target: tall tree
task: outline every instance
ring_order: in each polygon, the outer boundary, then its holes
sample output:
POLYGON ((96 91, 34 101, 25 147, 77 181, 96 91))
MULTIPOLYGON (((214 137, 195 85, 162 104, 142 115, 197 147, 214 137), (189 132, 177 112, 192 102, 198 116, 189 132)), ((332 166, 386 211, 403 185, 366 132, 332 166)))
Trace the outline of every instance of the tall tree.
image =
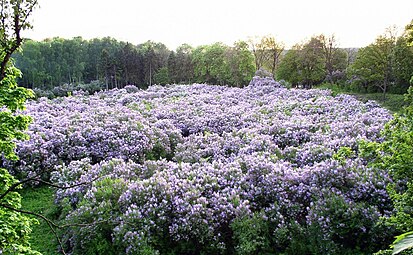
POLYGON ((313 85, 318 84, 324 80, 326 74, 325 67, 325 58, 323 52, 323 43, 316 37, 312 37, 310 40, 303 44, 298 44, 288 51, 280 63, 280 65, 277 71, 277 79, 283 79, 295 85, 301 84, 310 89, 313 85))
POLYGON ((260 48, 262 47, 261 43, 261 39, 260 39, 257 37, 250 37, 248 40, 249 45, 254 56, 256 70, 258 70, 262 68, 264 64, 265 60, 265 56, 264 51, 260 48))
POLYGON ((231 83, 237 86, 247 85, 252 78, 254 74, 255 70, 254 61, 254 57, 250 50, 247 42, 239 41, 234 44, 234 46, 228 49, 227 53, 228 61, 230 68, 231 83))
POLYGON ((287 52, 280 63, 276 73, 276 76, 278 80, 284 80, 290 82, 294 87, 298 85, 301 81, 300 73, 301 74, 300 68, 301 62, 300 53, 302 46, 303 45, 297 44, 296 44, 289 50, 287 52))
POLYGON ((325 60, 324 55, 322 51, 323 49, 323 45, 321 41, 316 37, 312 37, 303 47, 301 53, 301 76, 303 82, 305 86, 311 87, 315 84, 320 83, 325 77, 325 71, 324 66, 325 60))
POLYGON ((37 5, 37 0, 19 0, 15 1, 9 0, 1 0, 0 21, 0 45, 2 50, 0 54, 0 80, 5 79, 7 66, 13 53, 18 50, 21 45, 23 40, 21 36, 21 31, 32 27, 28 19, 37 5))
POLYGON ((148 41, 138 46, 138 48, 141 53, 143 57, 144 66, 145 70, 145 83, 149 85, 149 86, 153 84, 153 76, 163 67, 167 67, 167 62, 170 52, 168 48, 164 44, 151 41, 148 41))
POLYGON ((366 89, 370 86, 378 88, 383 94, 384 99, 389 87, 393 80, 393 67, 392 63, 396 40, 396 36, 390 28, 385 34, 378 37, 375 42, 366 47, 360 49, 355 61, 350 68, 350 72, 355 78, 354 80, 363 84, 366 89))
MULTIPOLYGON (((25 132, 30 122, 30 117, 18 113, 19 110, 23 110, 25 100, 33 95, 30 91, 17 86, 16 78, 21 75, 20 71, 13 66, 11 62, 11 56, 20 46, 22 42, 21 35, 22 31, 30 27, 28 18, 37 5, 37 1, 22 0, 18 1, 5 0, 1 0, 0 27, 0 114, 0 154, 9 159, 18 159, 14 152, 15 144, 15 140, 27 139, 25 132)), ((28 241, 31 230, 30 226, 34 221, 22 214, 20 210, 21 204, 21 197, 16 191, 19 185, 16 185, 17 181, 8 171, 0 168, 0 254, 40 254, 31 249, 28 241)))
POLYGON ((190 45, 186 44, 183 44, 177 48, 176 53, 177 78, 176 78, 178 83, 191 83, 192 80, 193 82, 194 76, 194 68, 192 60, 192 54, 194 50, 190 45))
POLYGON ((333 78, 335 72, 339 71, 343 72, 346 68, 347 56, 346 52, 338 47, 338 43, 334 34, 328 37, 322 34, 317 37, 317 38, 321 43, 322 48, 322 52, 324 56, 326 76, 327 81, 333 84, 334 80, 333 78))
POLYGON ((261 40, 261 41, 260 45, 262 50, 265 57, 265 63, 264 65, 270 70, 273 75, 275 75, 276 71, 276 69, 280 61, 281 55, 283 53, 284 49, 285 48, 283 43, 276 40, 274 36, 264 36, 261 40))
POLYGON ((406 36, 402 36, 398 38, 394 48, 392 66, 393 64, 393 72, 396 85, 397 83, 397 88, 394 89, 395 92, 402 93, 406 93, 408 88, 410 84, 410 80, 413 75, 413 47, 408 45, 406 36))
POLYGON ((413 44, 413 19, 405 28, 406 35, 407 41, 410 45, 411 47, 413 44))
POLYGON ((249 39, 249 43, 255 58, 256 71, 262 68, 268 69, 273 75, 275 75, 277 67, 280 61, 281 56, 284 51, 284 43, 277 41, 275 37, 267 35, 269 36, 264 36, 260 38, 256 37, 249 39))
POLYGON ((206 59, 205 56, 208 46, 206 45, 201 45, 194 49, 191 56, 193 67, 194 65, 194 77, 197 83, 198 82, 209 82, 211 78, 209 63, 206 59))

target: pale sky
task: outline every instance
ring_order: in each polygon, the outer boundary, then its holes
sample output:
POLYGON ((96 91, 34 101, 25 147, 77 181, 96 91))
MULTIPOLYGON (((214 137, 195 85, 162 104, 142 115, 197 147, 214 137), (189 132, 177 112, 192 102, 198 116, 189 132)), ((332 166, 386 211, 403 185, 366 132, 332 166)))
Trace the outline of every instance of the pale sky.
POLYGON ((288 47, 322 33, 326 35, 335 34, 341 47, 363 47, 373 42, 378 35, 383 34, 386 28, 395 25, 399 27, 401 32, 413 18, 413 0, 288 0, 237 0, 115 0, 39 0, 40 8, 36 10, 32 18, 34 30, 24 32, 24 36, 37 40, 54 37, 70 38, 81 35, 84 39, 99 38, 109 36, 121 41, 127 41, 134 44, 138 44, 150 40, 163 43, 172 50, 185 43, 195 46, 220 42, 230 45, 239 40, 246 40, 252 36, 274 35, 279 41, 284 42, 288 47))

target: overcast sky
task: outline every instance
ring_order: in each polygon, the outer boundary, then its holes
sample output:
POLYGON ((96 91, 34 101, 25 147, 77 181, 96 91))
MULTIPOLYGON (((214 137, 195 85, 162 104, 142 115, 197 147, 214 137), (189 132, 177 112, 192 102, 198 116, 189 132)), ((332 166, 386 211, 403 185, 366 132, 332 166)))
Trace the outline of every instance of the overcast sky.
POLYGON ((71 38, 77 36, 87 39, 109 36, 119 40, 137 44, 150 40, 164 43, 168 48, 173 49, 184 43, 196 46, 218 42, 222 42, 230 45, 239 40, 246 40, 251 36, 273 35, 289 47, 314 35, 322 33, 329 35, 335 33, 341 47, 361 47, 372 43, 377 36, 384 33, 386 28, 396 24, 401 30, 413 19, 413 0, 282 0, 143 0, 39 0, 40 8, 36 10, 33 16, 34 30, 25 32, 24 36, 37 40, 53 37, 71 38))

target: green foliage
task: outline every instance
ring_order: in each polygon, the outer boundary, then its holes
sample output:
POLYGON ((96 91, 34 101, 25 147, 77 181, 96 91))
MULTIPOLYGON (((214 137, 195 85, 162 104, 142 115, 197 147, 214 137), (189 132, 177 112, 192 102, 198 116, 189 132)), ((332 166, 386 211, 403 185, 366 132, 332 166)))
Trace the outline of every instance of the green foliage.
POLYGON ((302 46, 301 71, 301 78, 304 84, 312 86, 314 84, 320 83, 326 77, 325 62, 325 57, 321 50, 323 46, 321 41, 317 38, 312 37, 309 42, 302 46))
POLYGON ((225 52, 227 51, 227 46, 221 43, 216 43, 212 45, 207 45, 201 46, 195 49, 193 53, 194 72, 197 82, 205 82, 215 84, 225 84, 229 79, 229 66, 225 56, 225 52))
POLYGON ((254 56, 250 51, 246 42, 240 41, 234 44, 234 47, 230 48, 227 54, 230 70, 230 83, 231 83, 237 86, 247 85, 252 78, 255 70, 254 61, 254 56))
MULTIPOLYGON (((5 197, 1 198, 0 203, 0 253, 24 255, 28 254, 33 255, 39 255, 40 253, 35 251, 30 248, 29 239, 29 235, 31 232, 31 225, 39 223, 37 220, 28 218, 22 213, 6 208, 7 207, 18 209, 21 207, 21 197, 19 193, 15 191, 7 193, 5 197)), ((5 194, 11 186, 15 184, 17 181, 14 177, 9 174, 7 170, 0 168, 0 194, 5 194)))
MULTIPOLYGON (((28 18, 37 4, 37 0, 21 0, 17 1, 2 1, 0 25, 0 132, 0 158, 4 157, 8 159, 18 159, 14 152, 16 140, 21 140, 29 138, 24 132, 27 128, 31 120, 30 117, 22 115, 17 111, 24 110, 24 104, 27 99, 34 96, 32 92, 23 88, 19 88, 15 79, 21 75, 20 71, 11 64, 11 55, 20 48, 22 40, 20 35, 21 31, 31 27, 28 18)), ((29 239, 29 235, 31 232, 31 225, 38 221, 29 218, 20 210, 21 206, 21 197, 16 190, 20 187, 17 180, 5 169, 0 169, 0 254, 40 254, 30 248, 29 239)))
MULTIPOLYGON (((33 96, 32 92, 26 89, 18 87, 16 81, 16 77, 21 74, 15 67, 9 66, 6 70, 5 76, 0 82, 0 108, 4 108, 0 112, 0 151, 7 159, 18 159, 14 152, 16 140, 21 140, 29 138, 24 132, 27 128, 31 120, 29 116, 22 115, 17 113, 18 110, 23 110, 25 100, 33 96)), ((0 204, 5 206, 0 206, 0 250, 5 253, 24 254, 40 254, 30 249, 29 236, 31 230, 30 225, 38 221, 30 219, 23 214, 9 208, 20 209, 21 205, 21 197, 12 186, 18 181, 13 177, 4 169, 0 169, 0 196, 6 195, 0 199, 0 204)))
POLYGON ((244 255, 255 254, 265 254, 265 252, 271 251, 270 240, 271 235, 269 226, 268 222, 264 218, 264 216, 256 212, 252 217, 247 216, 240 218, 235 219, 231 226, 233 232, 233 236, 235 245, 236 254, 244 255))
MULTIPOLYGON (((371 86, 376 87, 383 86, 385 82, 389 83, 389 79, 390 75, 389 71, 391 48, 389 48, 392 44, 392 42, 388 41, 384 38, 381 40, 378 39, 375 43, 368 46, 360 49, 357 56, 355 61, 350 68, 350 75, 357 77, 354 81, 362 88, 366 91, 370 85, 371 86)), ((386 92, 388 87, 383 87, 383 91, 386 92)))
POLYGON ((366 47, 360 49, 358 54, 354 62, 349 69, 352 84, 365 92, 373 92, 378 91, 382 92, 384 99, 386 94, 389 90, 394 93, 405 93, 408 87, 410 78, 413 73, 413 48, 409 46, 407 37, 403 36, 396 38, 394 30, 390 27, 385 34, 378 37, 375 42, 366 47))
POLYGON ((331 80, 333 79, 332 75, 334 71, 342 71, 345 65, 346 55, 344 52, 339 50, 330 42, 322 35, 311 38, 309 41, 301 45, 297 44, 290 50, 286 54, 280 63, 276 73, 278 79, 286 80, 294 85, 303 84, 308 87, 312 87, 314 85, 319 84, 328 76, 331 80))
POLYGON ((341 147, 332 157, 332 158, 341 162, 341 163, 345 163, 346 159, 347 159, 354 156, 355 154, 353 150, 351 148, 347 147, 341 147))
POLYGON ((301 80, 299 69, 300 63, 299 46, 294 46, 293 49, 289 50, 284 57, 279 66, 277 70, 276 75, 277 79, 281 80, 285 80, 295 85, 302 81, 301 80))
POLYGON ((248 45, 243 41, 235 43, 234 47, 227 46, 221 43, 217 43, 210 45, 205 45, 197 47, 192 53, 192 60, 194 73, 194 77, 197 82, 205 82, 211 84, 218 84, 222 85, 226 84, 238 86, 242 86, 248 84, 254 74, 253 55, 248 49, 248 45))
POLYGON ((400 37, 397 41, 394 50, 392 64, 393 62, 394 77, 395 81, 398 86, 397 87, 399 91, 395 91, 401 94, 406 93, 409 86, 409 82, 413 73, 413 47, 408 45, 406 37, 400 37))
POLYGON ((366 101, 372 100, 376 101, 381 107, 385 108, 394 113, 398 113, 402 111, 403 107, 407 105, 404 99, 404 95, 398 94, 388 93, 384 101, 382 93, 366 93, 355 90, 353 91, 350 87, 346 86, 341 86, 337 84, 326 83, 322 83, 315 88, 322 89, 327 89, 331 90, 333 96, 340 94, 347 94, 355 96, 359 100, 363 102, 368 102, 366 101))
POLYGON ((406 27, 405 29, 407 40, 410 46, 413 46, 413 19, 406 27))
MULTIPOLYGON (((112 240, 112 232, 114 228, 115 220, 120 213, 120 206, 118 202, 120 195, 126 190, 126 185, 124 179, 115 179, 105 178, 94 183, 93 188, 97 190, 92 197, 83 197, 79 205, 77 214, 70 215, 66 218, 69 224, 75 225, 66 231, 64 236, 68 243, 71 239, 76 245, 73 249, 73 254, 85 254, 89 255, 96 254, 118 254, 119 248, 112 240), (101 221, 98 219, 106 219, 101 221)), ((123 245, 121 239, 119 245, 123 245)), ((110 165, 107 171, 110 171, 110 165)), ((64 212, 62 217, 65 217, 64 212)))
POLYGON ((413 232, 408 232, 397 237, 397 238, 393 244, 394 248, 393 252, 392 254, 394 255, 399 253, 405 250, 410 249, 413 247, 413 232))
POLYGON ((16 114, 16 111, 24 109, 24 103, 26 99, 33 97, 33 93, 29 90, 17 86, 16 79, 20 74, 19 70, 11 66, 12 67, 7 68, 5 77, 0 82, 0 107, 8 107, 0 110, 0 152, 4 153, 4 156, 11 159, 17 159, 14 153, 15 145, 14 140, 21 140, 29 138, 24 132, 27 128, 31 120, 29 116, 18 114, 16 114))
POLYGON ((17 66, 22 70, 25 76, 19 80, 23 86, 44 91, 51 91, 65 83, 70 90, 75 90, 78 84, 89 84, 97 80, 104 84, 103 89, 121 88, 133 84, 140 88, 144 88, 152 84, 190 83, 194 81, 218 84, 226 84, 239 86, 248 84, 255 70, 253 54, 249 50, 246 42, 238 42, 232 47, 219 43, 199 47, 195 49, 186 44, 179 46, 176 52, 168 49, 164 44, 150 41, 137 45, 118 41, 108 37, 100 39, 85 40, 78 36, 69 40, 56 37, 39 42, 31 40, 25 40, 22 46, 24 54, 18 53, 14 54, 17 66))
POLYGON ((183 44, 176 49, 176 54, 171 53, 170 57, 173 59, 168 62, 168 68, 170 71, 170 75, 173 83, 191 83, 194 78, 194 68, 192 60, 192 53, 194 49, 188 44, 183 44))
POLYGON ((393 225, 401 232, 406 232, 413 231, 413 173, 412 169, 413 161, 413 87, 410 87, 404 100, 409 104, 400 114, 396 114, 393 119, 387 124, 383 133, 384 142, 380 144, 376 143, 362 143, 360 147, 364 157, 368 159, 372 157, 371 166, 388 170, 394 182, 394 184, 388 186, 388 190, 394 205, 394 212, 388 221, 392 225, 393 225))
POLYGON ((164 85, 168 84, 170 80, 168 68, 166 67, 161 67, 158 72, 154 75, 154 82, 157 84, 164 85))
POLYGON ((283 242, 287 247, 284 254, 333 254, 337 255, 364 254, 369 254, 379 248, 385 237, 382 235, 383 231, 388 231, 388 228, 383 224, 378 224, 378 215, 374 213, 375 207, 362 202, 358 203, 350 202, 343 196, 331 193, 326 193, 323 198, 311 205, 307 218, 312 220, 307 226, 299 224, 295 221, 291 221, 285 228, 277 228, 273 235, 276 242, 283 242), (375 248, 373 244, 378 244, 375 248))

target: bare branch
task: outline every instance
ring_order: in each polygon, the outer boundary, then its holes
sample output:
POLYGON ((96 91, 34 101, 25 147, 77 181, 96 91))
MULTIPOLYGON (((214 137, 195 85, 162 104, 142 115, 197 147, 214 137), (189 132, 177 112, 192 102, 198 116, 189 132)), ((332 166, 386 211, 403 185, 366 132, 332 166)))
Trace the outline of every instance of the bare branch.
POLYGON ((64 251, 64 249, 61 241, 56 231, 55 232, 55 228, 59 228, 59 226, 53 222, 53 221, 42 215, 34 212, 22 210, 20 209, 14 208, 8 205, 4 204, 0 204, 0 207, 3 207, 13 211, 25 214, 34 216, 40 218, 46 222, 49 226, 49 227, 52 231, 54 235, 58 241, 60 247, 63 254, 67 254, 64 251))
POLYGON ((38 2, 37 0, 27 3, 26 9, 21 9, 21 2, 14 3, 17 4, 11 8, 14 10, 7 10, 6 2, 2 0, 2 21, 1 19, 2 33, 2 49, 3 53, 0 65, 0 80, 3 80, 6 74, 7 65, 11 58, 11 55, 22 45, 21 31, 28 27, 29 27, 28 18, 32 13, 38 2), (13 28, 13 32, 10 36, 8 33, 9 28, 13 28))
POLYGON ((33 181, 36 181, 52 187, 59 189, 69 189, 84 185, 87 185, 92 183, 100 178, 102 176, 98 176, 96 177, 90 181, 78 183, 72 185, 66 186, 62 186, 49 182, 40 179, 36 179, 33 181))
POLYGON ((19 186, 29 182, 32 181, 37 180, 34 178, 36 178, 42 174, 43 173, 40 173, 34 177, 29 178, 15 183, 8 188, 4 193, 0 195, 0 201, 6 197, 10 192, 16 191, 16 190, 19 186))

